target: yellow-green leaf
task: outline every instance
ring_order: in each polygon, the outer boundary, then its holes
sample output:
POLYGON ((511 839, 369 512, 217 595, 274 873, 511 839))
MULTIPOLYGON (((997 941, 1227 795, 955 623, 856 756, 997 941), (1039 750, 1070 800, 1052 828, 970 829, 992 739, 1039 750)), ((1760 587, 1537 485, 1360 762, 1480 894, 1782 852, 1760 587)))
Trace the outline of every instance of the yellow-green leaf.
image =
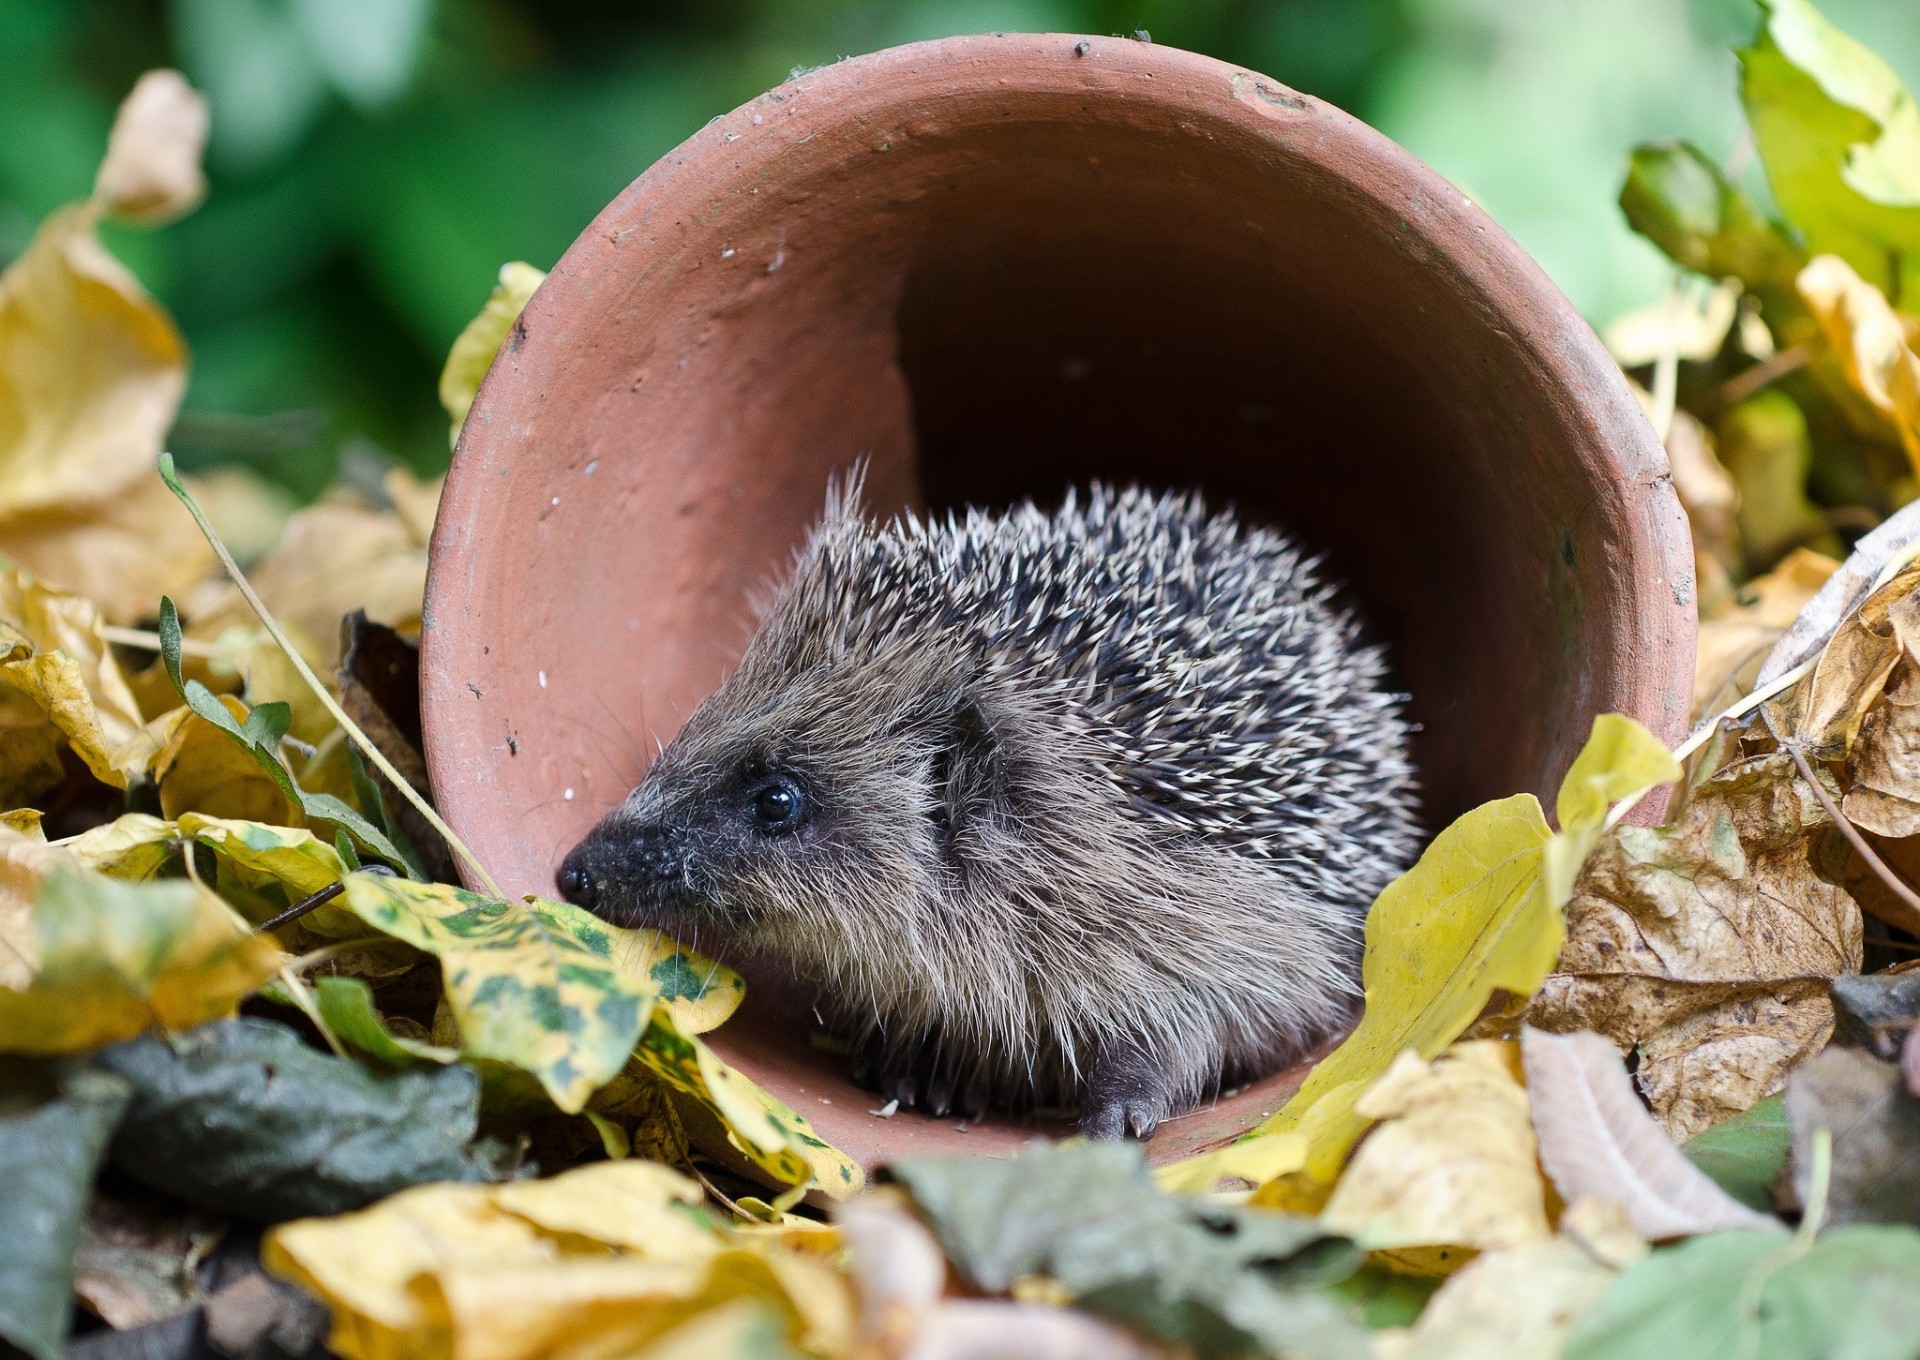
POLYGON ((24 986, 0 987, 0 1051, 44 1055, 85 1051, 134 1036, 154 1026, 180 1031, 233 1012, 238 1002, 278 970, 282 957, 271 940, 255 935, 211 892, 186 879, 138 884, 56 867, 41 885, 25 934, 17 918, 0 914, 0 950, 26 962, 31 975, 24 986))
POLYGON ((338 1038, 373 1057, 398 1069, 423 1063, 448 1064, 459 1060, 459 1050, 396 1034, 375 1006, 372 989, 357 977, 331 976, 316 979, 312 988, 315 1005, 326 1024, 338 1038))
MULTIPOLYGON (((334 847, 307 830, 239 819, 227 819, 186 812, 179 817, 178 832, 208 846, 238 870, 240 881, 253 888, 269 881, 282 885, 290 902, 344 880, 349 871, 334 847)), ((358 918, 343 906, 329 902, 302 919, 302 925, 320 935, 337 938, 365 934, 358 918)))
POLYGON ((466 1054, 511 1065, 533 1073, 559 1109, 577 1114, 593 1091, 619 1073, 646 1024, 655 995, 650 978, 623 967, 634 933, 616 928, 571 905, 532 898, 510 903, 448 886, 356 873, 346 876, 345 904, 368 925, 440 958, 447 998, 466 1054))
POLYGON ((618 961, 623 970, 648 978, 656 993, 656 1004, 665 1011, 675 1031, 686 1036, 710 1032, 731 1016, 745 997, 745 983, 732 969, 687 949, 657 930, 619 931, 618 961))
POLYGON ((654 1013, 635 1055, 640 1064, 670 1085, 700 1101, 722 1121, 733 1144, 773 1177, 797 1190, 814 1184, 836 1200, 855 1194, 865 1182, 858 1164, 817 1136, 803 1117, 724 1063, 701 1039, 677 1031, 664 1007, 654 1013))
POLYGON ((517 260, 501 266, 498 283, 477 315, 470 321, 451 347, 439 383, 439 398, 452 419, 450 442, 456 442, 479 387, 518 316, 546 277, 545 272, 517 260))
POLYGON ((1650 732, 1628 719, 1608 714, 1596 720, 1591 737, 1563 781, 1557 805, 1565 830, 1555 837, 1532 794, 1517 795, 1472 809, 1440 834, 1412 868, 1380 894, 1368 916, 1363 974, 1367 1009, 1354 1033, 1314 1069, 1292 1099, 1259 1129, 1262 1134, 1299 1132, 1309 1144, 1303 1171, 1315 1184, 1328 1185, 1369 1121, 1354 1109, 1357 1100, 1405 1049, 1432 1060, 1472 1023, 1496 991, 1530 996, 1554 966, 1565 932, 1563 908, 1577 869, 1602 834, 1608 805, 1678 777, 1678 764, 1650 732))
POLYGON ((61 848, 72 854, 82 867, 117 879, 143 881, 155 877, 174 855, 177 831, 173 823, 149 814, 127 813, 112 821, 60 842, 61 848))
POLYGON ((1765 19, 1753 45, 1740 51, 1742 97, 1773 191, 1788 219, 1803 232, 1810 253, 1836 253, 1879 288, 1892 292, 1903 280, 1910 295, 1920 254, 1920 110, 1893 70, 1870 49, 1834 26, 1807 0, 1762 0, 1765 19))

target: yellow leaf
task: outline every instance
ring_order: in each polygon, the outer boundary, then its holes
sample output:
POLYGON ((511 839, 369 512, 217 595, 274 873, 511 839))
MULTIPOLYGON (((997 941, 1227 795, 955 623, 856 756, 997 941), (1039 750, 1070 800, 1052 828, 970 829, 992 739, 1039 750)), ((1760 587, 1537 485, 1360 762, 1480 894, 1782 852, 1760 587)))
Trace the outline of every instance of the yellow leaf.
POLYGON ((656 990, 656 1005, 664 1011, 675 1031, 683 1035, 697 1035, 713 1030, 731 1016, 745 997, 745 984, 738 974, 724 965, 687 949, 660 931, 634 930, 620 932, 616 946, 618 964, 624 972, 646 977, 656 990))
POLYGON ((1159 1189, 1170 1194, 1207 1195, 1218 1193, 1222 1181, 1244 1183, 1244 1188, 1251 1188, 1299 1170, 1305 1164, 1308 1147, 1305 1137, 1295 1133, 1258 1135, 1157 1168, 1153 1174, 1159 1189))
POLYGON ((128 813, 115 820, 60 842, 60 847, 73 855, 80 867, 118 879, 140 881, 153 878, 174 854, 175 825, 167 821, 143 813, 128 813))
POLYGON ((47 845, 43 836, 10 825, 0 831, 0 989, 20 990, 30 986, 39 969, 41 956, 34 906, 42 882, 52 871, 78 869, 73 857, 64 850, 47 845))
POLYGON ((1519 1074, 1519 1048, 1510 1042, 1478 1041, 1456 1044, 1430 1066, 1412 1052, 1403 1052, 1355 1104, 1358 1114, 1384 1121, 1360 1145, 1321 1215, 1325 1225, 1373 1249, 1444 1246, 1496 1250, 1549 1236, 1544 1182, 1539 1169, 1527 1095, 1519 1074))
POLYGON ((1465 1265, 1436 1292, 1411 1328, 1374 1334, 1374 1360, 1547 1360, 1561 1356, 1574 1325, 1606 1292, 1617 1273, 1565 1237, 1553 1237, 1486 1253, 1465 1265))
MULTIPOLYGON (((1437 837, 1413 868, 1383 891, 1368 915, 1363 975, 1367 1006, 1356 1030, 1310 1073, 1302 1087, 1259 1131, 1264 1134, 1299 1131, 1310 1147, 1301 1175, 1318 1188, 1331 1184, 1348 1152, 1370 1122, 1355 1105, 1398 1055, 1409 1048, 1425 1059, 1435 1057, 1471 1024, 1496 991, 1530 996, 1554 966, 1565 930, 1561 909, 1578 865, 1601 835, 1608 805, 1674 779, 1680 771, 1669 752, 1640 725, 1618 715, 1602 715, 1562 784, 1558 805, 1563 832, 1551 834, 1536 798, 1526 793, 1483 805, 1461 817, 1437 837)), ((1256 1194, 1256 1203, 1299 1202, 1300 1185, 1283 1177, 1256 1194)))
POLYGON ((184 510, 175 504, 152 470, 184 388, 186 355, 170 320, 94 235, 98 209, 75 204, 47 219, 25 252, 0 275, 0 551, 42 576, 97 601, 112 622, 129 622, 151 613, 161 592, 184 590, 206 573, 214 559, 184 510))
POLYGON ((517 260, 501 266, 498 283, 477 315, 471 320, 452 345, 440 379, 439 396, 452 421, 449 444, 456 443, 481 383, 517 318, 546 276, 544 272, 517 260))
POLYGON ((726 1064, 699 1038, 677 1032, 665 1010, 654 1012, 635 1053, 637 1063, 678 1090, 695 1098, 718 1118, 730 1142, 777 1181, 790 1187, 793 1194, 813 1184, 835 1199, 851 1197, 864 1186, 864 1174, 856 1163, 815 1134, 806 1119, 726 1064))
POLYGON ((21 833, 34 840, 44 843, 46 839, 42 828, 43 814, 33 808, 20 808, 0 813, 0 825, 21 833))
POLYGON ((1812 260, 1798 276, 1797 287, 1853 385, 1880 411, 1891 419, 1916 475, 1920 475, 1920 357, 1911 346, 1906 326, 1879 289, 1859 276, 1847 262, 1835 255, 1821 255, 1812 260))
POLYGON ((156 1025, 178 1031, 228 1014, 280 966, 282 956, 270 940, 254 935, 213 893, 186 879, 135 885, 54 865, 45 875, 30 913, 0 916, 0 953, 14 957, 16 985, 0 988, 0 1051, 41 1055, 81 1052, 134 1036, 156 1025), (27 960, 31 976, 19 986, 18 961, 27 960))
MULTIPOLYGON (((100 615, 89 600, 47 586, 17 569, 0 572, 0 725, 6 730, 0 750, 70 745, 99 780, 124 789, 130 778, 147 773, 156 748, 144 730, 137 703, 104 638, 100 615), (49 725, 58 737, 34 730, 49 725)), ((19 802, 45 791, 44 776, 23 760, 0 772, 0 802, 19 802)))
POLYGON ((95 183, 94 202, 114 215, 146 225, 159 225, 192 211, 205 195, 206 181, 200 164, 210 125, 206 101, 174 70, 154 70, 142 75, 119 109, 95 183))
POLYGON ((743 1299, 765 1304, 789 1340, 825 1354, 843 1354, 852 1340, 851 1293, 837 1272, 774 1239, 728 1232, 707 1218, 690 1183, 667 1169, 632 1160, 589 1165, 548 1180, 491 1187, 443 1184, 408 1190, 358 1214, 288 1223, 269 1232, 261 1253, 267 1268, 327 1301, 334 1315, 330 1347, 350 1360, 520 1360, 532 1356, 585 1360, 629 1354, 710 1312, 743 1299))
POLYGON ((344 904, 369 926, 439 958, 448 1002, 466 1053, 516 1066, 537 1076, 550 1098, 565 1112, 578 1113, 592 1093, 620 1072, 648 1020, 655 994, 650 977, 625 970, 635 933, 612 926, 571 905, 530 898, 511 903, 450 887, 356 873, 347 876, 344 904))

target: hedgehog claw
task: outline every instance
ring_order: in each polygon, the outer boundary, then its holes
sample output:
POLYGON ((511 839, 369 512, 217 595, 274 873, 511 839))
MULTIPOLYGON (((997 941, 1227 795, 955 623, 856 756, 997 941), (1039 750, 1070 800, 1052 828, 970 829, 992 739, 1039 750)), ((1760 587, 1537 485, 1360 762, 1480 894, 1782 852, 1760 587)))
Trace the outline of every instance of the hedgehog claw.
POLYGON ((1110 1139, 1132 1138, 1143 1141, 1151 1137, 1159 1125, 1173 1110, 1173 1087, 1170 1074, 1138 1050, 1126 1049, 1097 1060, 1088 1076, 1077 1126, 1079 1133, 1091 1138, 1110 1139))

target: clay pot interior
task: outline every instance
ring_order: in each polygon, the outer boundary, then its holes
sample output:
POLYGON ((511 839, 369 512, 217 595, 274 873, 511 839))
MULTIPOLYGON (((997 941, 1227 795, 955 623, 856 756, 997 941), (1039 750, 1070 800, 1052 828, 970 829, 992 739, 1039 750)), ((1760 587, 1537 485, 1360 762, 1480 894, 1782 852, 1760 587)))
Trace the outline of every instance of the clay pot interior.
MULTIPOLYGON (((441 806, 510 891, 553 892, 552 867, 725 673, 751 629, 750 594, 773 579, 820 509, 830 472, 865 458, 876 512, 1047 501, 1090 479, 1198 489, 1319 549, 1392 654, 1412 701, 1427 820, 1436 827, 1473 803, 1525 789, 1549 793, 1596 712, 1625 710, 1670 736, 1684 723, 1693 649, 1687 530, 1653 437, 1597 341, 1531 262, 1458 191, 1346 115, 1229 65, 1124 40, 1003 36, 902 48, 809 74, 716 122, 649 171, 585 232, 529 306, 482 390, 454 463, 433 548, 423 672, 428 753, 441 806)), ((882 1122, 836 1060, 807 1046, 805 1005, 763 983, 714 1045, 863 1161, 940 1147, 988 1151, 1034 1130, 994 1120, 969 1132, 906 1113, 882 1122)), ((1224 1139, 1272 1108, 1298 1070, 1168 1126, 1149 1148, 1157 1160, 1224 1139)))

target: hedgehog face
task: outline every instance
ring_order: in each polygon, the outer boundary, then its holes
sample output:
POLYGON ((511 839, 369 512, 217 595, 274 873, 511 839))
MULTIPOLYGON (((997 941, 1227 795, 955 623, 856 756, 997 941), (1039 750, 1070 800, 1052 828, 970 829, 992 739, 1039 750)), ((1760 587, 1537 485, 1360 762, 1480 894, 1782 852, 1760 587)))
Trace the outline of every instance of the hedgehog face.
POLYGON ((775 691, 756 686, 757 667, 744 667, 697 711, 624 804, 606 817, 565 859, 557 875, 563 894, 613 922, 677 932, 689 943, 777 953, 799 963, 814 950, 839 952, 888 928, 871 913, 897 910, 904 929, 952 874, 958 841, 970 816, 992 796, 991 738, 977 708, 967 698, 923 691, 902 703, 896 675, 882 684, 866 665, 820 664, 787 674, 775 691))

